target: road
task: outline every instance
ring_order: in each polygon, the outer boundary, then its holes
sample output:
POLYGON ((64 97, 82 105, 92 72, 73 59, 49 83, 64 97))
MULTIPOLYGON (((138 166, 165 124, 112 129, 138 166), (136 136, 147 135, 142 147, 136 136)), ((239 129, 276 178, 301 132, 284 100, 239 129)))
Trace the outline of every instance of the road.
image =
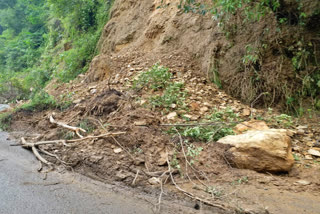
POLYGON ((52 214, 56 213, 81 214, 97 214, 101 213, 106 214, 135 214, 152 213, 153 206, 145 200, 138 199, 129 194, 125 194, 118 191, 118 193, 113 190, 114 186, 103 185, 102 183, 96 182, 79 175, 75 175, 68 173, 63 174, 55 172, 49 173, 47 179, 43 180, 44 174, 36 172, 39 165, 37 160, 33 157, 32 153, 19 147, 13 147, 8 145, 13 142, 6 141, 8 134, 0 131, 0 214, 43 214, 48 213, 52 214))

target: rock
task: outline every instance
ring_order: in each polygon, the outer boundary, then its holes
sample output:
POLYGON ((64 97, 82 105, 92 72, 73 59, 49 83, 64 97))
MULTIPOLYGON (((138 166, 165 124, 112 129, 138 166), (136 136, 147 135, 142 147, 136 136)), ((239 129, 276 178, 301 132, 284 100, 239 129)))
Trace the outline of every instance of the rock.
POLYGON ((145 100, 141 100, 140 103, 140 105, 143 105, 148 102, 145 100))
POLYGON ((299 135, 304 135, 305 133, 306 132, 302 129, 299 129, 295 132, 299 135))
POLYGON ((308 160, 313 160, 313 157, 310 155, 305 155, 305 158, 303 159, 308 160))
POLYGON ((317 150, 313 149, 309 149, 308 152, 309 154, 317 157, 320 157, 320 152, 317 150))
POLYGON ((292 147, 293 152, 294 151, 299 151, 297 152, 302 151, 301 147, 297 146, 296 146, 292 147))
POLYGON ((95 94, 97 91, 97 89, 91 89, 90 92, 91 94, 95 94))
POLYGON ((176 112, 172 112, 168 114, 167 117, 168 120, 172 120, 176 118, 178 116, 176 112))
POLYGON ((178 106, 175 104, 171 104, 171 106, 170 107, 174 109, 178 106))
POLYGON ((131 175, 127 173, 122 171, 118 171, 116 174, 117 181, 118 180, 120 180, 121 181, 125 179, 131 175))
POLYGON ((95 163, 96 163, 103 159, 103 156, 99 156, 93 155, 95 156, 92 156, 89 158, 90 162, 95 163))
POLYGON ((228 150, 226 154, 227 159, 234 165, 239 168, 250 169, 257 171, 282 172, 290 171, 294 163, 294 159, 291 150, 291 139, 286 133, 287 131, 283 129, 270 129, 268 130, 252 130, 240 135, 230 136, 225 137, 219 140, 218 143, 229 145, 231 146, 228 150))
POLYGON ((123 151, 122 148, 116 148, 115 150, 114 148, 114 153, 118 154, 122 152, 123 151))
POLYGON ((200 112, 203 113, 207 112, 209 109, 209 108, 205 106, 205 107, 200 108, 200 112))
POLYGON ((200 107, 198 103, 194 102, 192 102, 191 104, 190 102, 190 107, 192 111, 196 111, 200 109, 200 107))
POLYGON ((182 116, 190 120, 192 120, 190 119, 194 116, 191 115, 185 114, 182 116))
POLYGON ((6 104, 0 104, 0 112, 3 111, 4 111, 10 108, 10 106, 6 104))
POLYGON ((245 116, 250 116, 251 114, 251 113, 250 109, 243 109, 242 115, 245 116))
POLYGON ((159 182, 161 182, 159 178, 155 177, 153 177, 149 179, 148 182, 152 185, 157 185, 161 183, 159 182))
POLYGON ((167 164, 168 154, 167 152, 163 151, 161 152, 160 153, 160 157, 157 162, 158 166, 162 166, 167 164))
POLYGON ((77 99, 73 101, 73 104, 78 104, 83 100, 79 99, 77 99))
POLYGON ((134 125, 139 126, 146 126, 147 125, 147 121, 145 120, 138 120, 140 121, 136 121, 135 120, 134 125))
POLYGON ((302 129, 308 129, 308 126, 300 126, 302 125, 299 126, 296 128, 297 130, 302 129))
POLYGON ((294 183, 297 185, 303 185, 304 186, 309 185, 312 183, 310 181, 304 180, 300 180, 294 183))
POLYGON ((249 130, 268 130, 269 128, 266 123, 267 122, 256 120, 252 120, 250 121, 241 123, 234 127, 234 131, 236 134, 240 134, 249 130))

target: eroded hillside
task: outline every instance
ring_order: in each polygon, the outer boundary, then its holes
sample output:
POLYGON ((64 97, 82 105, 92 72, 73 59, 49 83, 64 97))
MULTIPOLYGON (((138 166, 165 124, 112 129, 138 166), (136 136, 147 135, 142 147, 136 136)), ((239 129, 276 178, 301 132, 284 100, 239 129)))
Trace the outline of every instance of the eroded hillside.
MULTIPOLYGON (((276 104, 283 99, 283 92, 277 90, 284 85, 296 87, 289 60, 279 57, 277 51, 272 52, 276 45, 273 39, 278 37, 274 34, 262 35, 267 25, 273 33, 277 20, 271 19, 262 23, 256 23, 231 38, 226 38, 225 34, 209 14, 185 13, 177 7, 179 1, 154 1, 144 0, 138 1, 116 0, 111 11, 111 18, 104 28, 98 46, 100 54, 94 58, 87 73, 68 83, 62 84, 54 80, 46 87, 48 93, 69 103, 69 108, 60 108, 37 112, 22 109, 13 114, 11 128, 16 131, 12 135, 25 138, 26 142, 22 141, 25 147, 36 147, 46 160, 62 168, 74 170, 105 182, 122 183, 155 195, 157 199, 154 203, 156 210, 161 211, 161 197, 171 197, 190 201, 205 212, 228 213, 317 213, 319 209, 319 151, 319 122, 315 115, 310 114, 307 123, 285 114, 279 114, 271 109, 256 109, 256 104, 265 102, 266 106, 276 104), (228 135, 240 134, 246 130, 267 132, 271 127, 286 139, 284 148, 280 148, 280 158, 275 167, 264 166, 269 159, 259 159, 273 152, 255 153, 248 169, 241 169, 229 159, 230 145, 224 145, 216 142, 221 138, 228 135), (247 64, 248 67, 242 67, 248 43, 256 45, 257 37, 262 37, 275 46, 267 48, 265 57, 260 65, 247 64), (261 73, 261 84, 252 85, 252 69, 256 65, 261 73), (221 83, 224 90, 218 89, 221 83), (283 154, 290 158, 282 158, 283 154), (240 102, 237 97, 246 103, 240 102), (37 144, 26 144, 32 142, 37 144)), ((260 150, 253 148, 253 153, 260 150)))

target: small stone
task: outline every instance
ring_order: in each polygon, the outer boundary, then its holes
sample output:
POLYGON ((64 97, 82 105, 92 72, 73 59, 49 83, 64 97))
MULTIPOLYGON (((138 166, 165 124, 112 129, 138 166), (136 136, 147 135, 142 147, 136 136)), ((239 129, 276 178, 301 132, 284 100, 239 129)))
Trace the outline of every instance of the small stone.
POLYGON ((205 106, 205 107, 200 108, 200 112, 204 113, 208 111, 209 109, 209 108, 205 106))
POLYGON ((310 181, 304 180, 300 180, 296 182, 295 183, 295 184, 300 185, 307 186, 305 185, 309 185, 312 183, 310 181))
POLYGON ((313 157, 310 155, 305 155, 305 160, 313 160, 313 157))
POLYGON ((78 104, 83 100, 79 99, 77 99, 73 101, 74 104, 78 104))
POLYGON ((183 117, 184 117, 191 120, 191 119, 193 116, 192 115, 184 114, 183 117))
POLYGON ((92 156, 89 158, 90 162, 96 163, 103 159, 103 156, 92 156))
POLYGON ((114 153, 116 153, 117 154, 122 152, 123 151, 122 148, 116 148, 115 150, 114 148, 114 153))
POLYGON ((301 125, 296 128, 297 129, 308 129, 308 126, 301 126, 301 125))
POLYGON ((145 120, 138 120, 140 121, 136 121, 135 120, 134 125, 139 126, 146 126, 147 125, 147 121, 145 120))
POLYGON ((309 149, 308 152, 309 154, 317 157, 320 157, 320 152, 314 149, 309 149))
POLYGON ((200 107, 198 103, 194 102, 190 103, 191 110, 195 111, 200 109, 200 107))
POLYGON ((245 116, 250 116, 251 112, 250 109, 243 109, 242 115, 245 116))
POLYGON ((212 105, 210 103, 206 102, 204 102, 203 105, 207 107, 212 107, 212 105))
POLYGON ((313 147, 314 143, 310 141, 305 144, 309 147, 313 147))
POLYGON ((97 91, 97 89, 91 89, 90 92, 91 94, 95 94, 97 91))
POLYGON ((172 112, 168 114, 167 117, 168 120, 172 120, 178 116, 176 112, 172 112))
POLYGON ((170 107, 174 109, 175 109, 177 105, 175 104, 171 104, 171 106, 170 107))
POLYGON ((167 152, 163 151, 161 152, 160 153, 160 157, 157 162, 158 166, 162 166, 167 164, 168 154, 167 152))
POLYGON ((299 129, 295 132, 299 135, 304 135, 305 133, 306 132, 302 129, 299 129))
POLYGON ((153 177, 149 179, 148 182, 152 185, 157 185, 161 183, 160 179, 156 177, 153 177))
POLYGON ((191 121, 196 121, 201 117, 199 116, 195 115, 191 117, 191 121))
POLYGON ((130 176, 130 175, 121 171, 118 171, 116 174, 117 181, 118 180, 123 180, 128 177, 130 176))
POLYGON ((295 146, 291 149, 294 151, 301 151, 301 147, 297 146, 295 146))
POLYGON ((142 105, 146 103, 148 101, 145 100, 141 100, 140 103, 140 105, 142 105))

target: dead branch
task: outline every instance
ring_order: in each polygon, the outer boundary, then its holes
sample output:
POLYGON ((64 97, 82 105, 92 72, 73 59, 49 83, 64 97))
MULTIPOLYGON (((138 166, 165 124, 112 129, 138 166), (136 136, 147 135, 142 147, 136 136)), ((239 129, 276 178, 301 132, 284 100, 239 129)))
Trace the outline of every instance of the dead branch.
POLYGON ((137 179, 140 171, 138 169, 134 179, 132 183, 132 186, 134 186, 137 179))
POLYGON ((21 142, 23 146, 23 147, 27 148, 31 148, 32 150, 32 151, 39 161, 40 161, 45 164, 49 166, 52 166, 52 163, 43 158, 39 153, 35 145, 31 143, 29 143, 23 138, 21 138, 21 142))
MULTIPOLYGON (((199 179, 199 178, 196 174, 195 172, 198 172, 192 165, 187 158, 184 148, 184 144, 185 144, 180 133, 179 132, 176 128, 174 128, 177 133, 179 137, 182 150, 185 160, 185 162, 186 174, 190 182, 193 182, 191 183, 195 184, 190 178, 188 174, 188 166, 190 166, 190 167, 193 171, 193 173, 197 179, 201 184, 207 188, 208 188, 208 185, 207 185, 199 179)), ((208 180, 209 180, 205 174, 203 172, 202 175, 208 180)))
POLYGON ((58 126, 60 126, 64 128, 68 129, 75 132, 77 136, 81 137, 79 138, 83 138, 83 136, 79 133, 81 132, 86 133, 86 130, 83 129, 79 127, 75 127, 65 124, 61 122, 55 121, 55 118, 54 120, 53 115, 52 115, 49 117, 50 123, 55 124, 58 126))
POLYGON ((80 139, 68 140, 65 141, 68 143, 72 143, 82 141, 89 139, 95 139, 107 137, 111 137, 114 138, 114 136, 125 134, 127 133, 125 132, 117 132, 113 133, 108 133, 96 136, 90 136, 84 137, 80 139))
POLYGON ((223 210, 227 210, 228 208, 224 205, 216 203, 211 202, 205 199, 199 197, 183 189, 179 186, 177 184, 174 179, 172 174, 171 167, 168 157, 167 156, 167 161, 169 173, 170 177, 172 182, 176 188, 178 190, 190 198, 197 200, 201 202, 210 206, 218 208, 223 210))
POLYGON ((160 126, 165 126, 169 127, 174 126, 186 127, 199 126, 205 126, 222 125, 229 125, 238 124, 243 122, 245 121, 237 121, 233 122, 218 122, 202 123, 194 123, 190 124, 192 123, 180 124, 160 124, 160 126))
POLYGON ((55 158, 60 162, 63 164, 68 165, 72 165, 68 163, 67 163, 59 158, 58 156, 49 152, 44 150, 45 149, 39 148, 39 151, 47 155, 55 158))

